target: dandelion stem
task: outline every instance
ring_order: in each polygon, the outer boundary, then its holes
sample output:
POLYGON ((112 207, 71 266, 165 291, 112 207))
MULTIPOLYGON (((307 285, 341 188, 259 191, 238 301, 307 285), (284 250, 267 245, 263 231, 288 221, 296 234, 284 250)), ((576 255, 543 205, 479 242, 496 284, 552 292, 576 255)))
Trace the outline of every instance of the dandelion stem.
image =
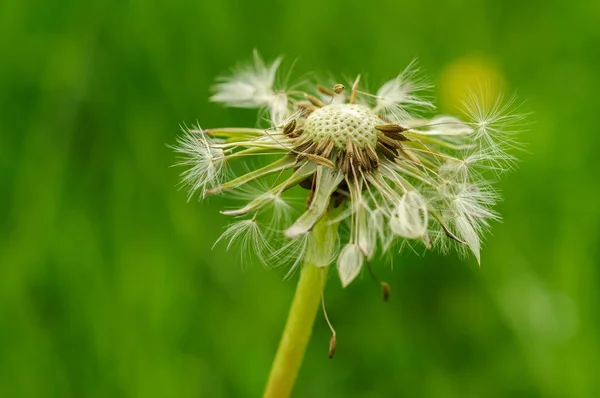
POLYGON ((310 336, 321 298, 321 269, 311 264, 306 264, 302 270, 293 301, 291 306, 286 324, 272 368, 263 398, 284 398, 290 395, 300 368, 310 336))
MULTIPOLYGON (((328 270, 328 267, 317 267, 311 259, 303 266, 279 346, 275 357, 264 394, 264 398, 285 398, 290 396, 303 360, 304 354, 310 338, 314 321, 317 315, 328 270)), ((313 229, 313 244, 323 246, 323 242, 327 241, 326 234, 337 233, 338 222, 332 221, 333 216, 338 213, 335 209, 317 223, 313 229)), ((318 247, 317 251, 328 251, 330 247, 318 247)))

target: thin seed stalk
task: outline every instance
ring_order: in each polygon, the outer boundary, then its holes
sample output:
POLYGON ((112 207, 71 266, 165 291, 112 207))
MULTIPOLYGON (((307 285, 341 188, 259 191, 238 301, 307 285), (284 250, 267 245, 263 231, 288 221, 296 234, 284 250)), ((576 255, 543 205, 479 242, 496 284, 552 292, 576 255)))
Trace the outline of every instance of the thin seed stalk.
MULTIPOLYGON (((329 267, 317 267, 312 258, 308 256, 309 260, 304 265, 296 289, 285 326, 271 370, 263 398, 285 398, 290 396, 303 360, 304 355, 311 335, 314 322, 318 311, 322 293, 329 267)), ((324 256, 332 247, 327 243, 331 241, 331 233, 337 234, 338 222, 332 222, 339 211, 332 210, 313 227, 311 243, 319 247, 309 248, 309 252, 319 253, 324 256)))

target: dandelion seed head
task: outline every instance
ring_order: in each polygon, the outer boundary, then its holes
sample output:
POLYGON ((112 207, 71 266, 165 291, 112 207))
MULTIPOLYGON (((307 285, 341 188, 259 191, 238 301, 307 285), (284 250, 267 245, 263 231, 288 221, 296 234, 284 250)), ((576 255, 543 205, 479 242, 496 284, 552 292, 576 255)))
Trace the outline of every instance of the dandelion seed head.
POLYGON ((373 94, 361 91, 360 74, 351 85, 319 84, 312 90, 274 88, 281 58, 267 65, 256 52, 253 63, 243 66, 217 84, 212 100, 233 107, 253 107, 268 114, 270 128, 222 128, 188 131, 179 139, 176 150, 181 156, 182 180, 192 194, 211 195, 232 192, 245 204, 221 213, 237 218, 218 239, 227 242, 227 249, 238 244, 241 252, 254 254, 268 264, 288 264, 291 272, 306 262, 322 268, 336 262, 341 283, 345 287, 359 276, 365 264, 378 253, 392 253, 397 249, 437 248, 444 251, 454 246, 460 254, 470 251, 479 263, 483 238, 491 223, 501 218, 493 209, 499 198, 488 180, 514 167, 515 158, 511 151, 519 146, 514 137, 523 116, 516 114, 515 100, 470 94, 464 102, 464 119, 451 115, 424 116, 436 108, 422 92, 430 87, 417 73, 414 63, 393 79, 385 83, 373 94), (246 171, 238 176, 228 176, 229 165, 235 162, 246 164, 246 171), (304 205, 292 205, 291 194, 300 196, 304 205), (255 166, 249 159, 269 159, 266 165, 255 166), (338 235, 335 228, 322 227, 337 224, 347 233, 338 235))

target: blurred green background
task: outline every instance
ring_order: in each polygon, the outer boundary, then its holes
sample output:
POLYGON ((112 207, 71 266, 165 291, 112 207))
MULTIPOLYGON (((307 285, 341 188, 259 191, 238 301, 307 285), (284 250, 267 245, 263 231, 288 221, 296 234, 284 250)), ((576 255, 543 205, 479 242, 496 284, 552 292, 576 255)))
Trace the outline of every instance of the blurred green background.
POLYGON ((598 115, 600 82, 600 2, 594 1, 364 1, 170 1, 2 1, 0 11, 0 397, 255 397, 261 395, 298 276, 284 281, 285 270, 271 271, 258 264, 241 264, 235 252, 211 246, 229 220, 217 212, 225 204, 222 198, 187 203, 185 192, 176 190, 179 169, 168 167, 176 161, 170 149, 182 123, 200 122, 203 127, 254 124, 254 112, 222 108, 207 101, 212 79, 259 49, 268 60, 284 53, 289 63, 299 56, 296 72, 332 72, 341 77, 363 72, 374 86, 394 76, 415 57, 437 86, 441 110, 451 113, 467 82, 503 79, 507 92, 517 91, 531 122, 521 140, 527 144, 519 170, 505 177, 499 185, 506 200, 498 206, 505 222, 495 224, 482 254, 482 265, 430 253, 424 257, 408 254, 395 258, 393 273, 386 261, 376 265, 379 276, 392 285, 392 301, 382 304, 378 287, 366 277, 343 290, 332 277, 327 292, 329 314, 339 333, 336 359, 327 359, 328 327, 319 315, 294 396, 300 397, 600 397, 600 292, 600 208, 598 115))

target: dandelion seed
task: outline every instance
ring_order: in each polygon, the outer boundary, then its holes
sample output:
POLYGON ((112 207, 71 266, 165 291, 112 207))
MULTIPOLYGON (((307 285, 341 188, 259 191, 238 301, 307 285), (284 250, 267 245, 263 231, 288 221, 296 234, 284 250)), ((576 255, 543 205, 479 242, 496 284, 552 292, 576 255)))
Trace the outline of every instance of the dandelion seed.
MULTIPOLYGON (((524 122, 526 115, 515 112, 519 107, 516 101, 516 96, 512 96, 505 100, 502 94, 497 97, 492 97, 484 90, 480 88, 479 92, 471 91, 463 102, 463 111, 467 117, 474 122, 472 126, 477 139, 488 155, 493 157, 497 160, 501 160, 505 158, 506 151, 515 148, 520 148, 521 146, 513 137, 517 133, 524 122)), ((513 160, 509 157, 506 157, 511 161, 513 160)))
POLYGON ((359 275, 365 263, 378 252, 390 252, 396 241, 403 247, 447 248, 452 246, 461 251, 470 250, 480 263, 482 237, 492 221, 500 219, 492 209, 499 198, 487 181, 489 172, 496 176, 514 167, 515 157, 507 152, 516 146, 514 132, 524 117, 515 113, 515 100, 490 99, 480 95, 470 95, 464 103, 465 120, 453 116, 441 115, 424 118, 435 107, 421 92, 429 87, 417 74, 414 62, 397 77, 387 82, 374 94, 361 91, 360 75, 348 90, 341 84, 322 84, 309 91, 275 89, 274 84, 281 60, 266 65, 256 52, 254 62, 239 69, 216 85, 212 100, 229 106, 268 109, 272 126, 268 129, 232 128, 187 131, 179 140, 176 151, 183 155, 180 165, 187 167, 181 178, 193 194, 210 195, 231 192, 246 202, 243 207, 222 212, 239 219, 218 239, 242 246, 269 263, 287 262, 293 270, 306 261, 321 268, 336 262, 341 285, 346 286, 359 275), (235 178, 224 178, 230 163, 259 158, 269 159, 270 164, 251 169, 235 178), (336 230, 315 240, 314 231, 323 219, 332 224, 340 223, 350 232, 341 242, 336 230), (291 192, 304 192, 304 206, 291 206, 284 196, 291 192))
POLYGON ((430 88, 430 85, 418 77, 418 69, 414 60, 400 75, 382 85, 375 95, 377 102, 374 111, 379 112, 397 122, 402 122, 412 118, 411 110, 415 108, 436 108, 431 102, 420 96, 419 93, 430 88))
POLYGON ((224 177, 224 173, 223 168, 225 164, 225 156, 223 150, 215 147, 217 141, 206 136, 200 128, 195 129, 185 129, 183 135, 179 137, 175 151, 180 155, 180 159, 176 166, 183 166, 187 168, 181 175, 183 185, 188 186, 188 200, 198 191, 203 193, 206 189, 220 184, 224 177))
POLYGON ((257 221, 253 219, 249 219, 247 220, 242 220, 231 224, 223 234, 219 237, 215 243, 216 246, 221 240, 227 241, 227 250, 231 249, 234 244, 239 243, 243 255, 252 253, 264 262, 265 258, 273 252, 273 249, 267 239, 264 231, 257 221))
POLYGON ((221 78, 221 81, 214 86, 215 93, 210 99, 215 102, 219 102, 231 107, 248 108, 262 108, 266 107, 270 111, 271 119, 274 125, 278 125, 283 120, 287 117, 288 106, 286 93, 277 92, 274 87, 276 74, 281 62, 281 58, 277 58, 272 64, 267 66, 259 55, 255 50, 253 64, 243 66, 234 72, 233 76, 221 78))

